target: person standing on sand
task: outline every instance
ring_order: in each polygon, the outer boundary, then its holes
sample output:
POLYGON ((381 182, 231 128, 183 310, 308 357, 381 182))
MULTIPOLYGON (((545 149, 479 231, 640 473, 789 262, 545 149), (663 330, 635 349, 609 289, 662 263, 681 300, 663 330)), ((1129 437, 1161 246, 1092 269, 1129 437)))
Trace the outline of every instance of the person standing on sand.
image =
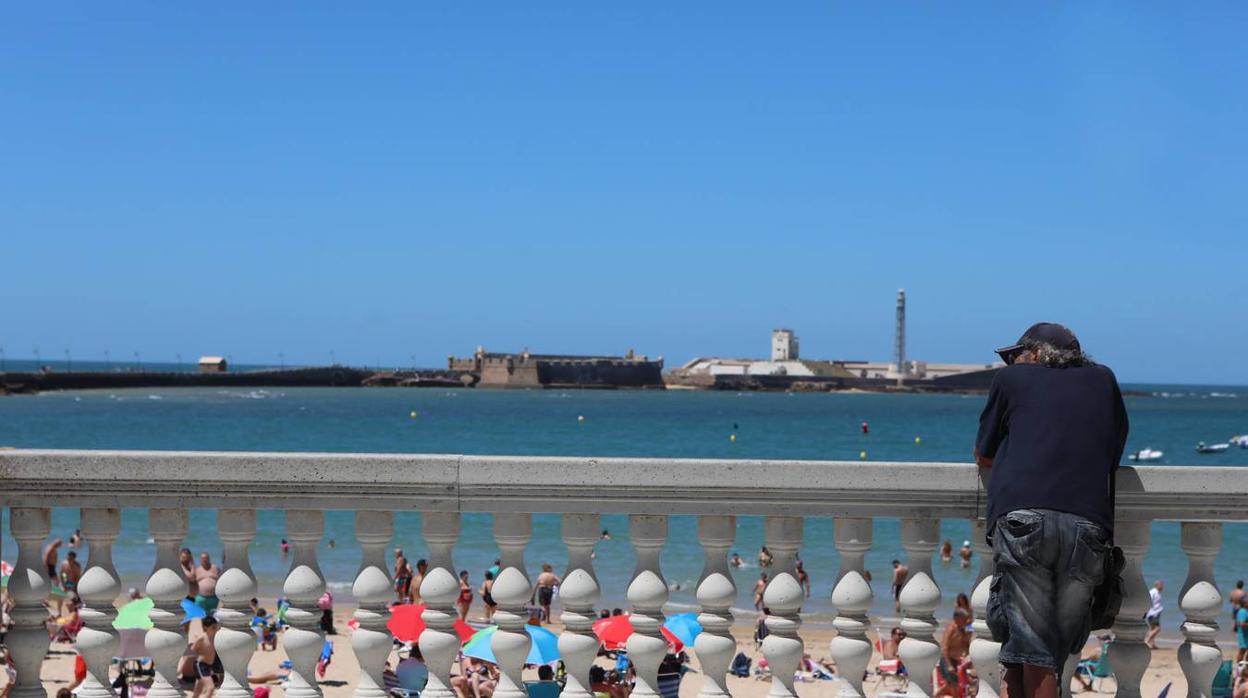
POLYGON ((179 557, 179 561, 183 574, 187 581, 187 590, 186 599, 193 603, 198 590, 198 588, 195 578, 195 568, 193 555, 190 549, 185 547, 180 550, 179 557))
POLYGON ((200 564, 195 568, 193 578, 196 584, 196 594, 194 603, 201 608, 210 616, 214 613, 220 603, 214 591, 222 570, 211 561, 210 555, 206 552, 200 554, 200 564))
POLYGON ((484 574, 484 580, 478 592, 482 598, 485 609, 485 620, 487 624, 491 623, 497 604, 492 595, 492 588, 495 580, 493 571, 487 570, 484 574))
POLYGON ((1241 595, 1240 600, 1240 607, 1236 611, 1234 627, 1236 631, 1237 643, 1237 655, 1236 662, 1238 663, 1248 659, 1248 595, 1241 595))
POLYGON ((209 698, 215 690, 214 674, 220 665, 220 661, 215 650, 214 639, 219 629, 219 625, 213 616, 209 615, 201 619, 202 634, 191 643, 191 650, 195 656, 195 683, 191 698, 209 698))
POLYGON ((61 563, 59 573, 61 587, 68 593, 76 592, 77 586, 82 574, 82 569, 80 564, 77 560, 77 555, 75 551, 71 550, 67 554, 66 560, 61 563))
POLYGON ((908 567, 895 558, 892 562, 892 592, 895 603, 895 610, 900 613, 900 594, 908 577, 908 567))
POLYGON ((1055 323, 1039 323, 1030 327, 1016 343, 995 351, 1007 365, 995 374, 981 418, 973 455, 979 467, 992 470, 987 495, 987 540, 993 551, 995 575, 985 617, 996 641, 1002 643, 998 659, 1006 668, 1004 679, 1010 698, 1057 698, 1064 661, 1084 647, 1090 631, 1093 593, 1103 580, 1114 520, 1111 489, 1114 471, 1120 463, 1129 427, 1121 392, 1113 372, 1087 358, 1073 332, 1055 323))
POLYGON ((753 602, 756 610, 763 610, 763 600, 764 594, 768 581, 768 575, 763 572, 754 586, 753 591, 753 602))
POLYGON ((412 576, 410 565, 404 554, 402 548, 396 548, 394 552, 394 588, 398 602, 402 603, 408 600, 411 596, 412 576))
POLYGON ((807 598, 811 597, 811 583, 809 575, 805 569, 802 561, 798 560, 795 564, 796 564, 795 570, 797 575, 797 580, 807 598))
POLYGON ((459 577, 459 586, 460 592, 456 604, 460 620, 466 621, 473 599, 473 592, 469 579, 469 572, 466 570, 461 570, 459 577))
POLYGON ((1229 592, 1228 600, 1231 608, 1232 623, 1232 627, 1235 627, 1234 622, 1243 599, 1245 598, 1245 592, 1244 587, 1245 583, 1243 579, 1237 580, 1235 588, 1229 592))
POLYGON ((417 561, 414 571, 411 574, 412 578, 410 586, 409 595, 411 602, 418 605, 422 602, 420 592, 420 588, 427 573, 428 569, 428 561, 422 558, 417 561))
POLYGON ((956 608, 953 617, 944 630, 941 641, 941 654, 936 670, 943 684, 934 697, 945 696, 961 697, 962 693, 959 676, 959 668, 969 652, 970 634, 965 627, 969 624, 969 617, 963 609, 956 608))
POLYGON ((547 563, 543 563, 541 573, 536 580, 538 600, 544 622, 548 623, 552 621, 551 609, 556 587, 561 583, 561 579, 553 572, 553 567, 547 563))
POLYGON ((1145 644, 1151 649, 1157 650, 1156 639, 1161 629, 1161 616, 1164 609, 1161 592, 1165 589, 1163 580, 1157 580, 1149 591, 1151 605, 1144 618, 1148 625, 1149 629, 1144 640, 1145 644))

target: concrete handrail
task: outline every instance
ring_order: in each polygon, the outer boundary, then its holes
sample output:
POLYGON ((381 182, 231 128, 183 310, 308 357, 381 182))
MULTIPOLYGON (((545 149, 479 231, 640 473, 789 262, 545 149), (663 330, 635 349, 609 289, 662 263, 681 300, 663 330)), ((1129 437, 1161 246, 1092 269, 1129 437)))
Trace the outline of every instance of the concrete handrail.
MULTIPOLYGON (((801 516, 889 516, 963 518, 982 516, 987 472, 965 463, 678 459, 392 454, 158 451, 23 450, 0 450, 0 506, 259 508, 377 510, 705 514, 718 513, 801 516)), ((1123 520, 1248 521, 1248 468, 1186 466, 1123 467, 1118 474, 1118 519, 1123 520)))

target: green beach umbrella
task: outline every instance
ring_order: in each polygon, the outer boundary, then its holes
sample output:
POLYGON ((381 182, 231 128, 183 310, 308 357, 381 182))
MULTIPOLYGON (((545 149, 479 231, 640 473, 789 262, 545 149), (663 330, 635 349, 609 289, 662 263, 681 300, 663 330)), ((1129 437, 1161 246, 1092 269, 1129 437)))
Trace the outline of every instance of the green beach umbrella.
POLYGON ((118 630, 129 629, 152 629, 153 624, 148 615, 155 605, 151 598, 142 598, 128 603, 119 609, 117 617, 113 623, 113 627, 118 630))

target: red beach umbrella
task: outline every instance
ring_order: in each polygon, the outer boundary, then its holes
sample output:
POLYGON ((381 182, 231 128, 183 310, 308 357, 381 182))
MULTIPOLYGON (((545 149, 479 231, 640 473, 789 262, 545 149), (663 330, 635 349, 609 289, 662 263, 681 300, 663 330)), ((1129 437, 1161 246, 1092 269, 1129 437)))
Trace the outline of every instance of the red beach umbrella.
MULTIPOLYGON (((426 625, 421 615, 426 609, 426 605, 416 605, 407 604, 391 606, 391 615, 387 622, 386 626, 396 639, 402 642, 416 642, 421 634, 425 631, 426 625)), ((454 623, 454 630, 461 642, 465 642, 475 634, 476 630, 462 620, 456 619, 454 623)))
MULTIPOLYGON (((628 638, 634 631, 629 614, 598 619, 592 626, 592 630, 599 639, 605 649, 612 651, 624 650, 628 638)), ((679 653, 684 647, 683 643, 666 627, 660 627, 661 633, 668 642, 670 653, 679 653)))

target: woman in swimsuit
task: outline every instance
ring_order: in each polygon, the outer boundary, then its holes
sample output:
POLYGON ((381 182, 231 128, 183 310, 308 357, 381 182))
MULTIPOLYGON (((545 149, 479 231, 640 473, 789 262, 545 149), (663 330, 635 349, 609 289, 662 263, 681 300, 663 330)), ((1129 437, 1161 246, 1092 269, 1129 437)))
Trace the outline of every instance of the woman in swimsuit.
POLYGON ((459 577, 460 593, 456 603, 459 613, 460 619, 466 621, 467 615, 473 600, 473 591, 469 582, 469 574, 467 570, 461 570, 459 577))
POLYGON ((487 623, 490 623, 496 609, 497 605, 492 595, 492 587, 494 583, 494 576, 493 572, 487 570, 484 574, 485 579, 480 588, 480 594, 483 600, 485 607, 485 619, 487 623))

